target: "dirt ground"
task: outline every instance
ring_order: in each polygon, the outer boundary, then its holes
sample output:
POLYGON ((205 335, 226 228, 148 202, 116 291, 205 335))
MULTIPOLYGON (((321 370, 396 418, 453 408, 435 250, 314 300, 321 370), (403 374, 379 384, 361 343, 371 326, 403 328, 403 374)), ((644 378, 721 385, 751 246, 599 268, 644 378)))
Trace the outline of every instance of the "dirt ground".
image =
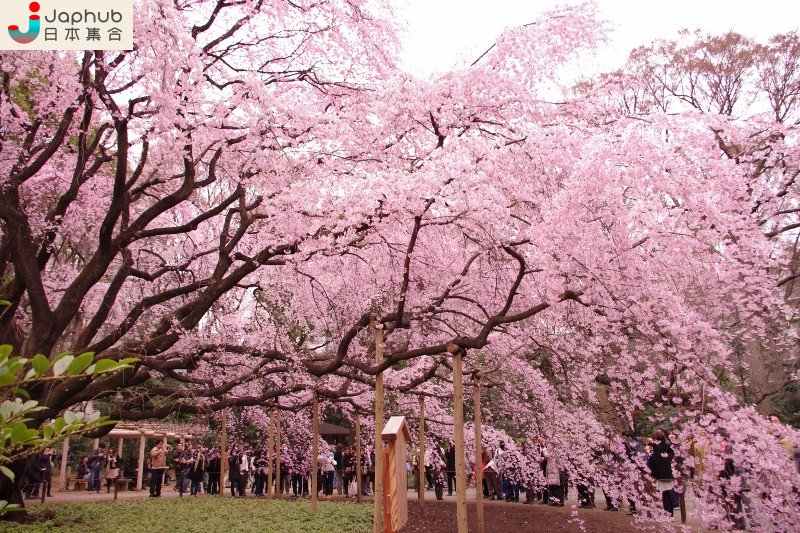
MULTIPOLYGON (((489 501, 484 503, 485 532, 490 533, 546 533, 555 532, 622 533, 638 531, 633 527, 631 517, 623 512, 609 512, 597 509, 578 509, 578 517, 583 520, 584 530, 580 529, 580 523, 573 518, 570 507, 558 508, 536 504, 530 505, 489 501)), ((452 533, 457 530, 456 521, 456 504, 452 501, 426 501, 422 507, 415 500, 409 500, 409 521, 400 533, 452 533)), ((475 531, 475 502, 468 502, 468 519, 470 531, 475 531)))

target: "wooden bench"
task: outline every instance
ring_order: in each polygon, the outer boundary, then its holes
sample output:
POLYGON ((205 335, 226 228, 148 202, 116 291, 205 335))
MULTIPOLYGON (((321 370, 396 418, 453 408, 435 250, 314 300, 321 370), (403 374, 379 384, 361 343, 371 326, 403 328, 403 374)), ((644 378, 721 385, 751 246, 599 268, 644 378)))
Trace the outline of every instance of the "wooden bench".
POLYGON ((87 487, 88 479, 67 478, 66 483, 65 490, 69 490, 70 484, 73 484, 75 491, 79 490, 79 486, 82 486, 85 490, 87 487))
POLYGON ((128 490, 129 483, 130 483, 132 479, 119 477, 114 480, 114 500, 117 500, 118 491, 123 490, 123 491, 128 490))

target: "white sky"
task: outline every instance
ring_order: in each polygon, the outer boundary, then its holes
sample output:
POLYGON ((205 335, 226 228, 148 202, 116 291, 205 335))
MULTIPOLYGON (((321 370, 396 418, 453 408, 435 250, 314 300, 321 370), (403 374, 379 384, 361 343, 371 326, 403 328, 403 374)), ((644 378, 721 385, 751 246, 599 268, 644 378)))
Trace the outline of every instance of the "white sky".
MULTIPOLYGON (((608 70, 622 64, 633 47, 651 42, 654 38, 673 38, 682 27, 717 34, 731 29, 749 37, 762 41, 775 34, 798 29, 800 25, 800 0, 597 0, 602 17, 610 21, 614 29, 610 46, 598 58, 597 70, 608 70)), ((476 58, 491 45, 504 28, 524 24, 535 20, 539 14, 561 4, 579 2, 560 0, 400 0, 398 15, 407 20, 408 30, 404 37, 402 59, 405 69, 418 76, 426 76, 433 72, 442 72, 476 58)))

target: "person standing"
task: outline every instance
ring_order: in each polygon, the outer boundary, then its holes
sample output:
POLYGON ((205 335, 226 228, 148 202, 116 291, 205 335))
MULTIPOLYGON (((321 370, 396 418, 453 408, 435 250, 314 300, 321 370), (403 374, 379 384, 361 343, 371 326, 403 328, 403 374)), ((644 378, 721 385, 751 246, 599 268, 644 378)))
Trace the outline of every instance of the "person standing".
POLYGON ((104 465, 103 476, 106 481, 107 492, 109 494, 111 486, 119 476, 121 459, 114 448, 110 448, 104 465))
POLYGON ((446 475, 447 483, 448 495, 453 496, 453 488, 455 481, 455 470, 456 466, 455 455, 455 449, 452 443, 448 442, 445 452, 446 475))
POLYGON ((190 467, 189 476, 190 474, 191 484, 190 495, 195 496, 201 493, 204 473, 205 475, 207 464, 207 459, 202 449, 198 449, 193 456, 193 461, 190 467))
POLYGON ((291 480, 293 496, 298 497, 304 495, 303 484, 304 477, 301 471, 301 465, 303 465, 303 457, 302 453, 298 451, 294 457, 294 462, 291 474, 291 480))
POLYGON ((334 473, 335 471, 336 462, 334 458, 334 449, 332 445, 327 452, 323 452, 319 462, 323 481, 323 495, 328 496, 332 496, 333 492, 334 473))
POLYGON ((425 478, 427 485, 427 490, 433 490, 433 481, 432 472, 433 464, 431 459, 433 446, 426 447, 424 458, 425 460, 425 478))
POLYGON ((430 458, 431 462, 431 477, 433 484, 435 495, 437 500, 443 500, 443 494, 444 490, 446 466, 445 452, 437 442, 432 449, 430 458))
POLYGON ((339 495, 343 494, 342 493, 342 486, 343 480, 342 476, 343 472, 343 463, 342 459, 343 453, 342 444, 337 444, 333 453, 334 467, 334 484, 339 495))
POLYGON ((97 449, 95 449, 90 459, 89 466, 90 464, 90 472, 89 479, 86 490, 91 491, 93 490, 99 493, 103 468, 104 468, 106 455, 105 450, 105 443, 100 443, 97 449))
POLYGON ((231 491, 231 495, 235 497, 238 491, 239 496, 244 496, 241 483, 242 483, 241 464, 242 466, 242 454, 238 449, 234 449, 230 456, 228 458, 228 476, 230 483, 231 491))
MULTIPOLYGON (((638 465, 639 456, 644 457, 646 452, 633 431, 627 431, 623 433, 624 440, 625 452, 628 461, 634 465, 637 470, 641 470, 638 465)), ((636 514, 636 501, 641 498, 639 494, 633 494, 627 498, 629 505, 629 514, 636 514)))
POLYGON ((549 499, 548 504, 554 506, 564 506, 564 495, 562 491, 562 482, 560 466, 555 454, 552 454, 548 456, 546 468, 546 480, 548 488, 547 493, 549 499))
MULTIPOLYGON (((240 455, 240 475, 239 488, 241 496, 245 496, 249 481, 252 463, 252 455, 248 449, 242 447, 240 455)), ((276 480, 276 487, 278 484, 279 480, 276 480)))
POLYGON ((663 430, 657 430, 654 434, 652 440, 652 452, 648 466, 650 468, 651 474, 656 481, 658 488, 662 494, 662 502, 664 510, 672 516, 675 509, 679 507, 679 497, 677 493, 674 489, 674 476, 672 470, 672 463, 674 456, 674 452, 663 430))
POLYGON ((374 473, 374 469, 372 459, 374 454, 363 450, 361 459, 362 463, 362 470, 363 474, 362 479, 362 486, 361 490, 363 496, 369 495, 370 481, 371 478, 374 473))
POLYGON ((54 464, 53 459, 53 449, 49 447, 43 451, 41 463, 43 468, 42 475, 42 490, 46 492, 46 497, 52 497, 51 493, 52 477, 52 472, 54 464))
POLYGON ((491 500, 501 500, 501 491, 498 473, 498 468, 496 460, 492 457, 486 464, 484 468, 484 477, 488 486, 489 498, 491 500))
POLYGON ((343 487, 345 496, 349 497, 349 487, 355 474, 355 466, 356 466, 354 453, 352 448, 347 448, 342 455, 342 460, 343 466, 342 470, 343 474, 343 487))
POLYGON ((187 448, 185 448, 183 444, 179 443, 176 448, 172 458, 175 471, 176 481, 175 488, 182 498, 183 493, 187 491, 190 472, 190 468, 192 461, 192 456, 191 451, 187 448))
POLYGON ((221 463, 221 458, 218 449, 215 448, 212 452, 208 462, 208 493, 212 495, 218 494, 220 489, 221 463))
POLYGON ((167 463, 167 453, 171 451, 171 446, 160 440, 151 450, 150 455, 151 465, 150 470, 151 474, 150 481, 150 493, 149 497, 153 498, 157 498, 161 496, 161 488, 163 484, 163 478, 167 463))
POLYGON ((253 460, 253 469, 254 483, 253 494, 260 497, 264 495, 264 490, 266 483, 267 473, 266 475, 267 465, 267 461, 260 452, 253 460))
POLYGON ((27 482, 24 488, 25 499, 33 499, 38 498, 40 488, 44 469, 42 465, 42 457, 40 453, 29 458, 26 467, 26 472, 27 482))
POLYGON ((76 473, 76 479, 87 479, 90 471, 89 464, 89 457, 85 456, 79 464, 76 473))

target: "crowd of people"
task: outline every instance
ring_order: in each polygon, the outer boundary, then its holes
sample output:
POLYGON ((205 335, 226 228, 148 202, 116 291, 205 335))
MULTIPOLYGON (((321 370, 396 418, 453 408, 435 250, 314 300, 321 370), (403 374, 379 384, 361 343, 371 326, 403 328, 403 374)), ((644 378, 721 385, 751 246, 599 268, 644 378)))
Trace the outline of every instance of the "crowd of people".
MULTIPOLYGON (((236 446, 231 449, 227 458, 226 477, 222 478, 222 460, 219 448, 193 447, 189 444, 179 444, 174 448, 160 441, 151 451, 145 465, 145 476, 149 481, 150 497, 160 497, 162 487, 170 482, 167 478, 168 464, 172 464, 175 476, 174 490, 192 495, 207 494, 217 494, 226 487, 230 488, 231 496, 263 496, 268 490, 298 497, 308 497, 310 489, 310 471, 300 453, 281 462, 278 474, 275 459, 270 462, 268 453, 264 450, 256 450, 248 446, 236 446), (267 487, 269 481, 273 487, 267 487)), ((322 452, 318 459, 318 492, 325 496, 331 496, 335 490, 347 497, 354 497, 358 488, 354 486, 356 475, 356 455, 353 448, 337 444, 322 452)), ((361 492, 365 495, 374 490, 374 452, 362 456, 363 473, 361 492)), ((282 449, 282 457, 290 452, 282 449)))
MULTIPOLYGON (((640 440, 633 432, 626 432, 605 448, 592 451, 592 463, 600 468, 596 472, 626 470, 642 483, 608 491, 604 481, 585 474, 562 449, 549 450, 542 438, 535 438, 523 445, 508 449, 505 441, 493 447, 484 447, 481 461, 482 493, 485 499, 520 503, 520 492, 525 494, 524 503, 564 506, 572 483, 581 507, 594 507, 595 484, 603 491, 607 511, 620 511, 626 500, 629 514, 635 513, 646 492, 649 500, 658 497, 665 512, 671 516, 680 506, 679 494, 676 490, 676 472, 693 477, 695 468, 702 469, 703 457, 708 452, 700 441, 691 442, 691 454, 696 458, 691 468, 682 468, 681 458, 676 455, 677 437, 659 429, 648 438, 640 440)), ((302 453, 281 449, 280 471, 276 474, 276 461, 264 450, 245 445, 232 447, 228 455, 224 479, 220 449, 183 443, 173 447, 160 440, 149 452, 144 463, 143 479, 150 489, 150 497, 161 497, 163 486, 170 486, 174 471, 174 490, 183 495, 217 494, 229 486, 232 496, 262 496, 269 492, 302 497, 309 496, 311 460, 302 453)), ((361 458, 362 484, 357 486, 356 474, 358 457, 353 447, 336 444, 322 448, 317 459, 318 491, 322 496, 342 495, 353 498, 360 491, 364 496, 374 492, 374 450, 367 447, 361 458)), ((435 492, 436 499, 443 500, 445 487, 449 496, 454 493, 456 473, 456 452, 453 444, 437 442, 425 448, 423 477, 416 452, 410 454, 407 468, 417 492, 423 487, 435 492)), ((116 479, 124 478, 136 483, 139 462, 132 456, 124 462, 118 451, 101 443, 92 453, 84 457, 77 466, 76 478, 86 480, 86 490, 100 493, 104 480, 107 493, 116 479)), ((28 461, 24 491, 26 498, 38 498, 41 490, 50 495, 54 463, 53 448, 48 448, 28 461)), ((738 492, 725 511, 738 528, 743 527, 748 504, 747 498, 738 492)), ((727 480, 742 473, 730 450, 724 450, 728 456, 718 477, 727 480)), ((796 462, 795 466, 800 473, 800 450, 785 438, 780 442, 796 462)), ((476 465, 467 458, 466 473, 469 483, 475 479, 476 465)))

